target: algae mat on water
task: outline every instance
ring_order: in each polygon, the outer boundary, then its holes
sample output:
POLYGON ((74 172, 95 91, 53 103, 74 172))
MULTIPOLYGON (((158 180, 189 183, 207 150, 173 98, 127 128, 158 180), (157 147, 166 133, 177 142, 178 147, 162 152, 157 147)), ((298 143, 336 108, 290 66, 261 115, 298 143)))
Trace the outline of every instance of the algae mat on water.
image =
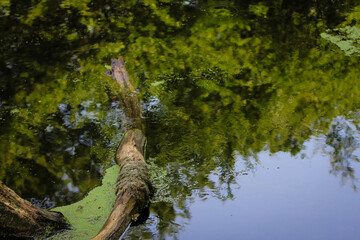
POLYGON ((51 238, 52 239, 74 239, 78 240, 85 239, 89 239, 97 234, 107 219, 113 208, 116 196, 115 191, 116 181, 119 170, 119 165, 115 165, 107 170, 102 181, 102 185, 91 190, 85 198, 80 201, 67 206, 58 207, 51 210, 62 212, 72 227, 70 231, 63 232, 51 238))

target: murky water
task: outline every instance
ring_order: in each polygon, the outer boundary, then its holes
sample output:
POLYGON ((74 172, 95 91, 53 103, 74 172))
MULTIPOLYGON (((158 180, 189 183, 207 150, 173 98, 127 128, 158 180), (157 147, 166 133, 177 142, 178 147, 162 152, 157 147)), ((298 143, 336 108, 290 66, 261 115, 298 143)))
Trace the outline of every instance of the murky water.
POLYGON ((320 1, 300 3, 292 1, 155 1, 151 0, 114 2, 78 1, 62 1, 45 0, 38 3, 23 4, 3 0, 0 10, 0 180, 25 198, 42 207, 64 206, 82 199, 92 189, 100 184, 105 169, 115 164, 113 157, 124 131, 124 118, 119 101, 117 84, 105 75, 111 59, 123 55, 128 70, 143 102, 143 117, 147 139, 146 155, 157 191, 151 205, 149 218, 146 223, 129 229, 124 238, 131 239, 360 239, 360 231, 358 227, 360 212, 358 187, 359 167, 360 121, 359 16, 359 6, 352 1, 320 1))

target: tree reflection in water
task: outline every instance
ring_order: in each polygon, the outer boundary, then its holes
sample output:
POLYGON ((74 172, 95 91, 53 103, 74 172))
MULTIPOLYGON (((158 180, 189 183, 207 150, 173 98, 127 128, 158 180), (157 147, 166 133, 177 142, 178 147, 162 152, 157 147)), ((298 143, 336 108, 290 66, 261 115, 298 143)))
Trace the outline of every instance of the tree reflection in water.
POLYGON ((122 119, 117 100, 117 87, 104 74, 111 58, 123 56, 144 103, 144 115, 148 140, 147 154, 162 177, 167 179, 166 184, 158 179, 163 187, 151 207, 152 213, 147 226, 139 226, 143 233, 129 232, 129 237, 142 235, 148 238, 163 238, 166 234, 176 239, 176 233, 184 226, 176 220, 183 217, 184 225, 190 217, 189 206, 194 196, 219 198, 225 200, 234 198, 233 190, 237 176, 251 170, 259 160, 257 156, 264 149, 271 153, 288 152, 295 156, 304 148, 304 143, 315 135, 326 134, 328 148, 324 148, 331 157, 332 172, 350 180, 355 188, 355 174, 350 164, 358 159, 357 117, 348 117, 360 108, 360 73, 357 56, 345 56, 338 47, 320 37, 321 33, 340 24, 360 26, 358 6, 352 1, 308 1, 300 3, 293 1, 156 1, 112 1, 66 0, 60 4, 54 0, 23 3, 5 0, 0 7, 0 125, 0 179, 24 197, 40 201, 45 198, 57 205, 64 205, 82 198, 89 190, 99 184, 103 169, 112 164, 112 157, 122 133, 122 119), (236 155, 242 155, 245 164, 242 172, 235 171, 236 155))
POLYGON ((352 185, 355 190, 358 188, 356 184, 358 179, 356 179, 354 169, 350 166, 355 162, 359 162, 359 148, 360 144, 359 125, 358 121, 354 121, 353 119, 348 119, 343 116, 339 116, 334 119, 329 132, 326 136, 326 143, 328 146, 326 149, 327 154, 331 155, 331 163, 332 169, 330 172, 335 175, 340 175, 343 182, 350 181, 352 185))

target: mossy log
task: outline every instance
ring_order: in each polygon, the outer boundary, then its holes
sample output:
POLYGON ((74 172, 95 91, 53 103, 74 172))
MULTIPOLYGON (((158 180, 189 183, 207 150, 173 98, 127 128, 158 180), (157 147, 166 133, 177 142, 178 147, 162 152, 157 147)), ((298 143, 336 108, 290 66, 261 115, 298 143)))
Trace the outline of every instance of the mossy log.
POLYGON ((120 167, 119 175, 117 181, 117 195, 114 208, 104 226, 93 240, 114 239, 118 239, 126 230, 128 226, 140 216, 140 214, 148 205, 153 192, 147 165, 144 158, 144 153, 145 137, 142 132, 142 129, 140 105, 136 96, 134 89, 129 80, 122 57, 112 60, 112 70, 107 74, 112 76, 120 85, 121 90, 120 93, 128 124, 132 123, 128 126, 129 130, 125 134, 116 154, 116 159, 117 163, 120 167))
POLYGON ((69 228, 62 214, 58 212, 53 212, 39 208, 33 205, 19 196, 2 182, 0 180, 0 239, 7 239, 19 237, 32 239, 33 236, 48 234, 52 234, 59 230, 69 228))

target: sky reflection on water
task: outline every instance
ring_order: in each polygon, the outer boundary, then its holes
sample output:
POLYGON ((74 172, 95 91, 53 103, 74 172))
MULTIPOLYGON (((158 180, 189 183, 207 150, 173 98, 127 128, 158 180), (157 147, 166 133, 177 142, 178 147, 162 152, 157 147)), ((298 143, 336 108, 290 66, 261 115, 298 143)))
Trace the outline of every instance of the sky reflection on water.
MULTIPOLYGON (((307 156, 302 159, 300 154, 292 156, 288 153, 269 154, 269 152, 261 152, 258 156, 261 162, 254 171, 246 175, 239 175, 236 180, 240 188, 233 188, 234 200, 223 201, 213 198, 202 201, 197 197, 189 208, 192 217, 184 231, 180 232, 178 239, 291 239, 328 239, 332 240, 349 239, 360 239, 360 233, 359 223, 360 219, 360 193, 354 190, 349 182, 341 184, 339 178, 329 173, 331 168, 328 155, 323 153, 321 147, 324 143, 324 138, 312 139, 305 144, 306 149, 301 152, 307 156)), ((242 159, 239 155, 236 166, 238 170, 242 169, 242 159)), ((353 166, 356 173, 360 172, 360 164, 356 162, 353 166)))

